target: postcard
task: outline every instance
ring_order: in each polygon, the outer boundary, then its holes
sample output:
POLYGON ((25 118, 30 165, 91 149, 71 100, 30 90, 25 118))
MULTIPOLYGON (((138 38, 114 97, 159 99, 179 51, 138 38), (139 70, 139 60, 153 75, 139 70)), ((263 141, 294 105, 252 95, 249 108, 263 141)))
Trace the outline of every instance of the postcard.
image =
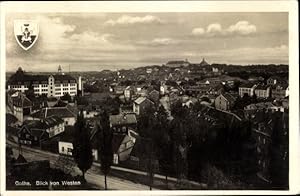
POLYGON ((299 125, 299 101, 298 10, 296 1, 155 1, 65 2, 1 2, 1 166, 1 194, 6 195, 30 194, 87 195, 112 194, 141 195, 276 194, 294 194, 299 193, 299 125))

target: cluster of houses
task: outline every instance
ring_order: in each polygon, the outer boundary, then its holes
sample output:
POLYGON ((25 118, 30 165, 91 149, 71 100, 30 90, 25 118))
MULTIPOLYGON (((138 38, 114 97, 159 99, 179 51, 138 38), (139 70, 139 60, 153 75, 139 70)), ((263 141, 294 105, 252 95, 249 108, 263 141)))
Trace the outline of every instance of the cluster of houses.
MULTIPOLYGON (((210 111, 214 110, 231 115, 236 119, 240 120, 241 116, 235 114, 234 107, 237 101, 247 97, 256 97, 257 101, 248 105, 243 108, 244 114, 243 118, 248 118, 256 122, 262 121, 253 130, 257 136, 257 141, 264 144, 270 139, 267 132, 269 123, 259 117, 258 112, 276 112, 287 113, 289 106, 288 101, 289 91, 288 82, 276 77, 269 77, 264 85, 264 79, 251 79, 242 82, 237 91, 232 91, 225 90, 225 86, 233 87, 237 79, 222 75, 222 71, 212 66, 213 76, 199 81, 194 84, 180 81, 169 82, 165 80, 158 81, 159 87, 150 83, 140 84, 136 83, 125 86, 115 81, 108 86, 108 96, 118 98, 121 103, 118 114, 110 114, 109 118, 111 131, 113 132, 113 160, 114 164, 129 160, 139 160, 139 156, 134 153, 140 140, 137 129, 138 119, 140 115, 146 112, 148 107, 156 107, 161 105, 166 109, 171 121, 172 117, 170 110, 172 104, 179 101, 185 106, 189 107, 197 102, 207 106, 210 111)), ((8 125, 15 128, 14 135, 15 141, 21 144, 39 147, 54 142, 57 149, 51 149, 60 154, 72 156, 73 142, 72 135, 78 111, 82 110, 84 115, 92 129, 91 136, 94 160, 99 161, 99 141, 97 141, 97 132, 94 125, 101 111, 98 105, 77 105, 75 96, 83 96, 83 83, 80 76, 77 80, 69 75, 63 73, 59 66, 58 73, 47 76, 35 75, 28 75, 20 69, 7 81, 7 113, 16 119, 8 125), (31 99, 25 95, 31 88, 37 97, 31 99), (67 94, 70 98, 64 99, 67 94)), ((184 61, 170 61, 164 66, 175 69, 193 65, 186 60, 184 61)), ((258 164, 263 167, 260 174, 263 178, 268 179, 263 169, 267 167, 268 161, 262 158, 258 164)), ((206 119, 213 124, 217 121, 208 111, 206 119)), ((199 64, 204 68, 210 65, 204 60, 199 64)), ((147 74, 151 74, 153 70, 147 69, 147 74)))

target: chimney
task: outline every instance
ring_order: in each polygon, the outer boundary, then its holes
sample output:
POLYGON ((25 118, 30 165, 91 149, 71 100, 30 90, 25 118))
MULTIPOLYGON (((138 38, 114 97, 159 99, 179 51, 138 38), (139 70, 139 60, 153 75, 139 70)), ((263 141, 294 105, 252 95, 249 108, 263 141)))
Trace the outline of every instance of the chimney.
POLYGON ((83 92, 83 85, 82 78, 83 77, 79 76, 78 81, 78 91, 82 91, 81 92, 82 97, 84 93, 83 92))

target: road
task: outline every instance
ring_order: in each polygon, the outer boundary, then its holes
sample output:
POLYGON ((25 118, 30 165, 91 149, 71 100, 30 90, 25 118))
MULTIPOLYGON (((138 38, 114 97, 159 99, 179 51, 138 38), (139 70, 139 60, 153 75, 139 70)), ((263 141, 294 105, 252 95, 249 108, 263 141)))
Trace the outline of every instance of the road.
MULTIPOLYGON (((133 182, 123 179, 111 176, 107 176, 108 189, 113 190, 149 190, 148 186, 133 182)), ((52 153, 26 147, 22 147, 22 154, 28 161, 49 160, 52 167, 55 163, 58 158, 59 155, 57 154, 52 153)), ((96 172, 97 170, 90 169, 86 174, 86 179, 88 183, 93 184, 96 188, 100 189, 104 189, 104 177, 105 176, 100 173, 96 172)), ((7 142, 7 144, 13 148, 13 152, 15 157, 17 157, 19 153, 19 152, 17 144, 15 144, 11 142, 7 142)), ((76 167, 74 169, 76 176, 77 174, 81 175, 81 171, 76 167)), ((152 190, 156 190, 154 189, 152 188, 152 190)))

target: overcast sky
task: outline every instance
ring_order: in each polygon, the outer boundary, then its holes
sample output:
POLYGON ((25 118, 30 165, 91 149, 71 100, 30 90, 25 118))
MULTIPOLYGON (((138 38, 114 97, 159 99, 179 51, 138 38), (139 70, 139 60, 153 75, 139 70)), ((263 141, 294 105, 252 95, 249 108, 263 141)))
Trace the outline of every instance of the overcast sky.
POLYGON ((187 59, 193 63, 198 63, 204 58, 210 63, 245 64, 267 64, 271 63, 280 64, 288 64, 288 13, 282 13, 105 13, 35 14, 10 13, 6 17, 6 23, 7 71, 14 71, 20 66, 27 71, 56 71, 59 64, 67 72, 70 64, 71 71, 100 71, 104 69, 126 69, 134 67, 157 64, 161 65, 170 60, 180 60, 187 59), (35 19, 39 21, 39 38, 33 47, 27 51, 23 50, 17 43, 14 36, 13 23, 14 19, 35 19))

